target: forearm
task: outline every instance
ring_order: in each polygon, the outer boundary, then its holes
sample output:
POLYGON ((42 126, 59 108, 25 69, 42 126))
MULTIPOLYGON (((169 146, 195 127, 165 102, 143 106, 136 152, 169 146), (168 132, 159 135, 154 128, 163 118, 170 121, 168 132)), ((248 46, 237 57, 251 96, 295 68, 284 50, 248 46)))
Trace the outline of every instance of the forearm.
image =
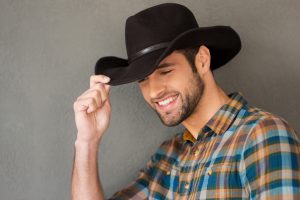
POLYGON ((72 200, 104 200, 104 195, 98 173, 97 154, 98 144, 94 143, 93 144, 76 141, 75 144, 75 153, 73 169, 72 180, 72 200))

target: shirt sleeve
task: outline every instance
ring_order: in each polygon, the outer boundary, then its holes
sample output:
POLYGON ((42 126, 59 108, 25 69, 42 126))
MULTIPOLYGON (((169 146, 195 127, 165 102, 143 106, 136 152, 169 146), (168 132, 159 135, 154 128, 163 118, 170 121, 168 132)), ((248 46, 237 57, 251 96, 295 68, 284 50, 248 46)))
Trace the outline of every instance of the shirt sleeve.
POLYGON ((149 183, 149 174, 148 172, 149 170, 152 166, 152 161, 150 160, 145 168, 141 170, 140 171, 138 178, 131 183, 126 187, 122 189, 123 190, 117 192, 110 198, 109 199, 123 200, 124 199, 138 199, 136 200, 143 199, 148 199, 149 193, 148 187, 149 183))
POLYGON ((286 121, 278 117, 269 117, 260 121, 253 129, 245 142, 244 149, 242 155, 242 160, 241 164, 243 169, 243 179, 248 194, 251 199, 300 199, 300 146, 299 139, 294 129, 290 127, 286 121))
POLYGON ((123 200, 132 199, 141 200, 148 199, 149 193, 149 188, 148 190, 149 182, 149 173, 153 166, 153 163, 152 158, 147 164, 145 168, 141 169, 139 174, 136 180, 135 180, 126 187, 120 191, 116 192, 109 200, 123 200))

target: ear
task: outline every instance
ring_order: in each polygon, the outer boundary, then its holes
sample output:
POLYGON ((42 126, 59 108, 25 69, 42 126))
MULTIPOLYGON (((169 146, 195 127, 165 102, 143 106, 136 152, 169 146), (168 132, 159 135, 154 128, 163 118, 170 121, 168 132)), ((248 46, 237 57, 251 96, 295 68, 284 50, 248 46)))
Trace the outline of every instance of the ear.
POLYGON ((211 57, 209 49, 204 45, 201 45, 199 48, 195 58, 195 64, 199 74, 201 76, 205 75, 210 69, 211 57))

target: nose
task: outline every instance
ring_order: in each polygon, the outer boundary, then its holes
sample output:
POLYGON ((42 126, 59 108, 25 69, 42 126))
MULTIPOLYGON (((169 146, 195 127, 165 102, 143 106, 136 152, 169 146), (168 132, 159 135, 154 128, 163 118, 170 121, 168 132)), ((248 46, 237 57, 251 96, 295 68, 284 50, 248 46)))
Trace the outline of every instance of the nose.
POLYGON ((157 79, 155 80, 153 79, 149 79, 148 86, 149 95, 151 99, 161 98, 164 94, 165 90, 165 82, 164 84, 161 80, 157 79))

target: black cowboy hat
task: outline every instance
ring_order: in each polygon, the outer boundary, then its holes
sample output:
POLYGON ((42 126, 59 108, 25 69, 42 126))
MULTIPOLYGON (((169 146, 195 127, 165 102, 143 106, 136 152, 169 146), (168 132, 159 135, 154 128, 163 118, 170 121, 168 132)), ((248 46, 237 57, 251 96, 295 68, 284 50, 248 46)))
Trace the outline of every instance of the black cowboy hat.
POLYGON ((126 22, 125 35, 128 59, 124 59, 111 56, 103 57, 98 60, 95 67, 95 75, 102 74, 111 78, 110 85, 118 85, 136 81, 145 78, 153 72, 161 61, 175 50, 190 47, 204 45, 209 48, 211 55, 211 70, 217 69, 232 59, 241 49, 241 42, 239 36, 230 26, 225 26, 199 27, 193 14, 187 7, 174 3, 165 3, 144 10, 128 18, 126 22))

